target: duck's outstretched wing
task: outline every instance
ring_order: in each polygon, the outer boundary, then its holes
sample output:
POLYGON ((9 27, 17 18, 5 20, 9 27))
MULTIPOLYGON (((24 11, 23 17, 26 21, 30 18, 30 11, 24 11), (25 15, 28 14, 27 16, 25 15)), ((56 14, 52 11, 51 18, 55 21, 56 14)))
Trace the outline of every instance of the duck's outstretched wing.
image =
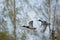
POLYGON ((47 25, 41 25, 43 26, 42 31, 43 32, 45 32, 47 27, 47 25))
POLYGON ((29 27, 32 28, 33 26, 33 21, 30 21, 29 23, 29 27))
POLYGON ((34 29, 35 30, 37 28, 33 27, 33 21, 30 21, 29 23, 29 27, 30 29, 34 29))

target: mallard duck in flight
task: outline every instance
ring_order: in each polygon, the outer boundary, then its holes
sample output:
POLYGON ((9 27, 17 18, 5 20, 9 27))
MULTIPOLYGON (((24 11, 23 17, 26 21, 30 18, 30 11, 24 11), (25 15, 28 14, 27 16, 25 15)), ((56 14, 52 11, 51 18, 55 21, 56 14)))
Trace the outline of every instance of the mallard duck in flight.
POLYGON ((41 22, 41 26, 43 26, 42 31, 43 32, 45 32, 48 25, 49 25, 51 24, 46 21, 39 20, 37 20, 41 22))
POLYGON ((35 29, 37 28, 33 27, 33 21, 30 21, 29 24, 29 26, 22 25, 24 26, 21 26, 29 29, 35 29))

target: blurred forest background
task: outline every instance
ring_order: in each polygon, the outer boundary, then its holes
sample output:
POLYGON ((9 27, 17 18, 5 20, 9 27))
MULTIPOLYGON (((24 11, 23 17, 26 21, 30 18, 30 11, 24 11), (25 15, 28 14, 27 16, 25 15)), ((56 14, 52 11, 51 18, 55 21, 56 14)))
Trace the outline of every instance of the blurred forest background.
POLYGON ((60 0, 0 0, 0 40, 60 40, 60 0), (37 21, 39 19, 44 20, 51 23, 51 25, 47 27, 45 32, 43 34, 41 31, 41 23, 37 21), (30 21, 33 20, 34 21, 33 26, 37 28, 36 30, 32 30, 22 27, 24 25, 28 25, 29 20, 30 21), (50 30, 49 28, 50 26, 50 30))

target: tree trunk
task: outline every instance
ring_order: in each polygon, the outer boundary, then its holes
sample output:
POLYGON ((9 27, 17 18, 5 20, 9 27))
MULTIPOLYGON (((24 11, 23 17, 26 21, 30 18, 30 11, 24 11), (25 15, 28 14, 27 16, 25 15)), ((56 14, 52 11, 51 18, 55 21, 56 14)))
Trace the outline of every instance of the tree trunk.
POLYGON ((15 0, 14 1, 14 40, 16 40, 16 17, 15 6, 15 0))

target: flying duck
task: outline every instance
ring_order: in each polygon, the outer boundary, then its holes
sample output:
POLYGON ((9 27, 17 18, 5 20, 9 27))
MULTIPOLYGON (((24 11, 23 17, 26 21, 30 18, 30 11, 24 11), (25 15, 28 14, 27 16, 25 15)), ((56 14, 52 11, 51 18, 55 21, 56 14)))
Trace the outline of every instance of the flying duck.
POLYGON ((22 25, 24 26, 21 26, 29 29, 35 29, 37 28, 33 27, 33 21, 30 21, 29 24, 29 26, 22 25))
POLYGON ((43 26, 42 31, 43 32, 45 32, 46 29, 48 25, 49 25, 51 24, 45 21, 39 20, 37 20, 41 22, 41 26, 43 26))

